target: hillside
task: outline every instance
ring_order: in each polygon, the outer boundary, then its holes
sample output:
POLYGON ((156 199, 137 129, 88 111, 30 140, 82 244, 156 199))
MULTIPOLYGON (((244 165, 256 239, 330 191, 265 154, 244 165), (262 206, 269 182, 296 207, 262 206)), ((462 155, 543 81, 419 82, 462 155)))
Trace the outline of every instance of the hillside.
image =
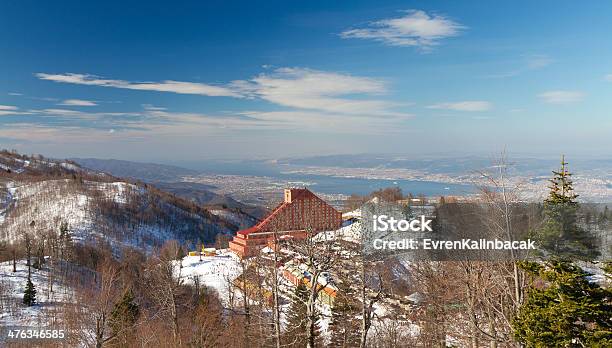
POLYGON ((153 185, 164 191, 169 192, 200 205, 204 206, 212 211, 223 210, 227 212, 233 212, 236 218, 251 220, 253 225, 257 220, 266 216, 268 212, 265 208, 240 202, 228 195, 218 194, 209 190, 209 185, 191 182, 156 182, 153 185))
POLYGON ((92 243, 100 239, 107 241, 113 246, 128 245, 146 249, 161 245, 165 240, 172 239, 183 241, 213 243, 217 234, 230 234, 236 231, 241 223, 248 224, 235 218, 229 219, 218 213, 214 214, 195 203, 158 189, 152 186, 85 169, 73 162, 46 159, 41 157, 29 157, 7 152, 0 152, 0 240, 16 240, 25 231, 40 234, 57 231, 62 223, 66 223, 73 239, 85 243, 92 243))
POLYGON ((139 180, 152 184, 164 191, 169 192, 212 210, 222 209, 231 211, 234 219, 246 220, 250 225, 267 214, 267 210, 261 207, 242 203, 227 195, 214 192, 215 186, 206 184, 183 181, 183 177, 200 174, 197 171, 180 167, 153 163, 145 163, 110 159, 76 158, 73 161, 83 167, 98 172, 108 173, 115 176, 139 180))
POLYGON ((96 171, 108 173, 115 176, 140 180, 147 182, 170 181, 176 181, 185 176, 198 174, 197 171, 180 167, 160 164, 136 162, 122 160, 108 159, 82 158, 75 158, 71 160, 83 167, 96 171))
POLYGON ((37 297, 39 306, 25 307, 20 305, 23 295, 23 287, 26 282, 28 268, 25 260, 18 260, 16 264, 16 272, 12 272, 12 262, 0 262, 0 292, 4 297, 0 306, 5 308, 4 312, 0 311, 0 326, 34 326, 38 325, 47 326, 52 325, 50 318, 59 316, 67 305, 74 302, 75 290, 71 283, 72 279, 53 276, 63 270, 69 269, 85 279, 91 273, 86 270, 73 266, 66 262, 60 262, 54 265, 47 265, 40 269, 32 268, 32 281, 38 290, 37 297))

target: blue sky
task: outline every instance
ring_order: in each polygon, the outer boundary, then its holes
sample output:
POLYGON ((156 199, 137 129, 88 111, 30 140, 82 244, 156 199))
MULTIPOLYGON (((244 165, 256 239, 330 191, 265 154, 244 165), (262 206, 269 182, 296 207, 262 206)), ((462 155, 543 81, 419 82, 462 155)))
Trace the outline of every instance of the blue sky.
POLYGON ((515 1, 504 4, 481 1, 420 1, 284 2, 158 2, 45 2, 21 1, 0 3, 0 147, 60 157, 80 156, 155 161, 194 161, 211 158, 270 158, 334 153, 471 154, 489 155, 505 149, 512 153, 556 156, 560 153, 609 157, 612 147, 612 47, 610 43, 612 3, 585 4, 572 1, 515 1))

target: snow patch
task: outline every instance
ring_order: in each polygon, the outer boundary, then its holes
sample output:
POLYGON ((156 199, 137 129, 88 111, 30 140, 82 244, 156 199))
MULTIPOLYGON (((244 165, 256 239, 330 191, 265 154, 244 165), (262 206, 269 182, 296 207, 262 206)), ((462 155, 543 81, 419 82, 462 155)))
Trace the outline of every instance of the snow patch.
POLYGON ((5 326, 30 326, 41 327, 50 326, 54 323, 48 322, 55 316, 48 314, 54 312, 61 311, 63 305, 71 302, 74 297, 74 290, 57 279, 53 280, 53 292, 50 291, 51 279, 49 278, 50 270, 47 264, 39 270, 31 267, 32 275, 31 279, 37 291, 36 295, 37 303, 36 305, 28 307, 22 304, 23 294, 27 280, 28 269, 25 260, 19 260, 17 263, 17 272, 12 272, 13 266, 11 261, 0 263, 0 285, 5 295, 5 300, 2 304, 0 314, 0 327, 5 326))
POLYGON ((187 284, 194 285, 197 279, 201 286, 205 286, 216 290, 222 302, 227 305, 229 299, 228 295, 229 291, 229 282, 237 278, 241 272, 240 262, 237 256, 228 250, 218 250, 218 256, 202 256, 200 261, 200 256, 186 256, 180 263, 182 267, 179 266, 179 261, 175 261, 175 272, 178 277, 179 273, 181 278, 187 284))

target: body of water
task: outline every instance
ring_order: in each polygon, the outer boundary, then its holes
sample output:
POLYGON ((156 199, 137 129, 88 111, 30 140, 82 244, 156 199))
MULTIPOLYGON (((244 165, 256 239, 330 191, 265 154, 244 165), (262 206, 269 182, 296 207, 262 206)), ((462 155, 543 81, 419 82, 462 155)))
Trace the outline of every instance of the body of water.
POLYGON ((282 180, 289 181, 300 187, 302 183, 311 189, 319 192, 332 194, 337 193, 349 195, 353 193, 363 195, 382 188, 397 186, 401 188, 404 194, 412 193, 414 195, 422 194, 430 196, 466 195, 476 192, 476 187, 469 185, 453 184, 425 181, 403 180, 392 180, 338 177, 314 175, 284 174, 275 176, 282 180))
POLYGON ((376 190, 393 186, 399 186, 405 194, 411 193, 414 195, 423 194, 430 197, 434 196, 463 195, 474 193, 477 189, 471 185, 444 183, 426 181, 406 180, 394 180, 338 177, 322 175, 292 174, 282 174, 290 168, 278 166, 274 163, 255 161, 227 162, 221 162, 211 161, 188 166, 194 169, 203 171, 204 173, 217 174, 255 176, 265 176, 284 181, 288 181, 297 186, 305 186, 315 191, 330 194, 357 194, 364 195, 376 190))

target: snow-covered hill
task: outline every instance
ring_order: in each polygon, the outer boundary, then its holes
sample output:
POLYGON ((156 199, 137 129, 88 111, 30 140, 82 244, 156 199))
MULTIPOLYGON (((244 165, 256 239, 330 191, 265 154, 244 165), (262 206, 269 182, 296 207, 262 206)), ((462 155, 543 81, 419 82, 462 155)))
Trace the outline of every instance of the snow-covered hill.
POLYGON ((212 213, 194 203, 148 185, 131 182, 105 174, 84 169, 71 162, 29 157, 0 151, 0 241, 15 241, 25 232, 40 234, 59 231, 61 225, 66 222, 74 240, 85 243, 102 239, 115 246, 127 245, 145 249, 163 244, 168 238, 184 241, 212 243, 218 233, 230 234, 240 227, 234 216, 222 211, 212 213))
MULTIPOLYGON (((22 155, 12 152, 4 151, 0 151, 0 170, 9 173, 31 175, 40 175, 45 174, 54 176, 65 174, 86 173, 87 171, 71 161, 65 160, 62 161, 49 159, 43 157, 39 155, 33 156, 28 156, 22 155)), ((90 173, 101 176, 107 176, 106 174, 92 172, 90 173)))

